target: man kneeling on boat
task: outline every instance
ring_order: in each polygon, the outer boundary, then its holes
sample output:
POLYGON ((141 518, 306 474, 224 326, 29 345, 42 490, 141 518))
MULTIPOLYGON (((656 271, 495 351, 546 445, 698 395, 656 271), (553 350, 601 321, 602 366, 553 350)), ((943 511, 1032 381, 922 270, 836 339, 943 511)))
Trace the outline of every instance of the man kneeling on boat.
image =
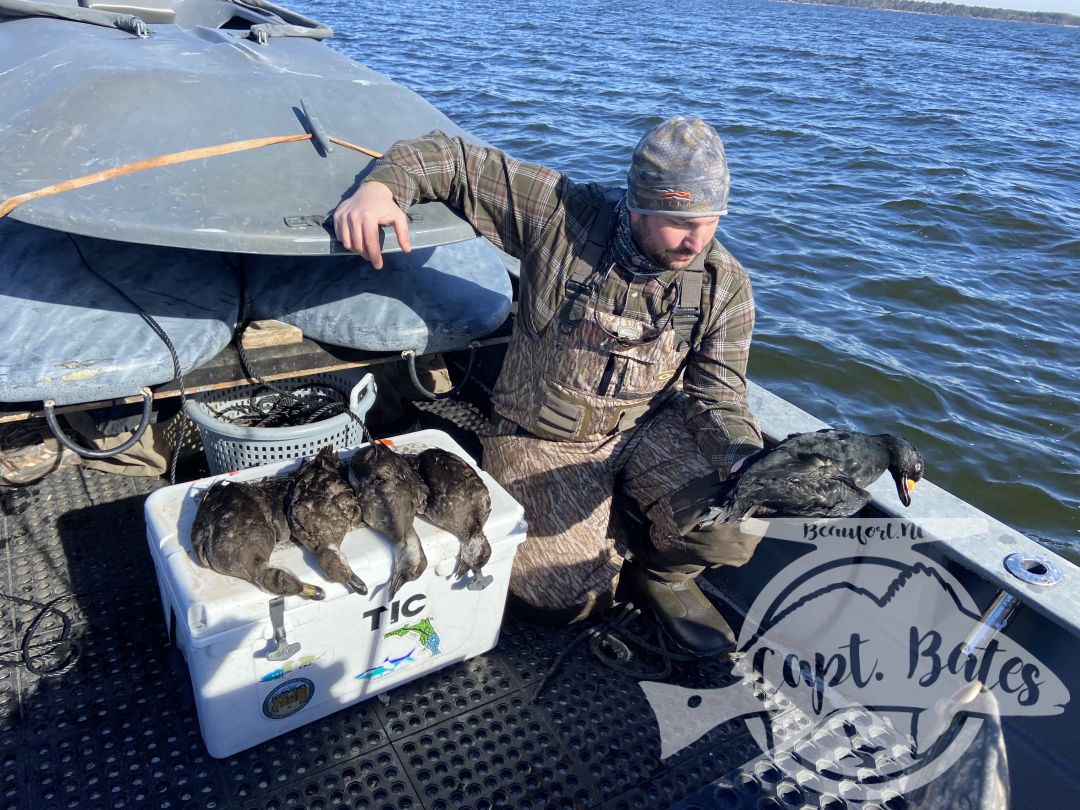
POLYGON ((454 208, 495 245, 521 260, 520 302, 513 335, 493 398, 495 434, 483 437, 484 467, 524 506, 529 532, 515 559, 510 585, 511 600, 536 618, 572 622, 610 606, 629 547, 627 575, 639 601, 651 607, 668 633, 685 648, 705 653, 729 649, 735 641, 731 629, 693 581, 708 566, 745 564, 760 538, 729 524, 696 530, 697 519, 741 460, 761 446, 761 433, 746 401, 745 371, 755 313, 747 272, 713 236, 728 201, 729 176, 721 139, 713 128, 696 118, 674 118, 649 130, 634 150, 626 191, 573 182, 565 175, 438 132, 395 144, 333 217, 342 244, 381 268, 380 225, 393 226, 403 249, 409 249, 406 211, 412 204, 439 199, 454 208), (632 502, 645 517, 649 531, 629 532, 626 505, 632 502))

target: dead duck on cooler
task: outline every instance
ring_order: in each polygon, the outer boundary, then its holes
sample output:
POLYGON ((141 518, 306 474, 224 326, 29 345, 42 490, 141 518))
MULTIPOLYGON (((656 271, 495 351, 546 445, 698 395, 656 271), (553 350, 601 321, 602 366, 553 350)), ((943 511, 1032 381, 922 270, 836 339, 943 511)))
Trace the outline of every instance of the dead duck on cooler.
POLYGON ((888 471, 894 480, 900 501, 907 507, 911 502, 911 492, 924 473, 922 454, 908 441, 892 434, 866 434, 843 430, 825 429, 814 432, 792 434, 772 448, 763 450, 748 458, 717 503, 702 523, 733 522, 751 516, 822 517, 849 517, 870 502, 872 496, 864 488, 888 471))
POLYGON ((314 554, 325 577, 331 581, 348 585, 362 596, 368 592, 366 584, 353 570, 339 548, 347 532, 361 524, 361 509, 351 486, 342 471, 337 453, 328 445, 312 458, 305 461, 291 480, 285 503, 285 511, 292 537, 314 554))
POLYGON ((349 479, 360 505, 363 524, 388 536, 394 543, 393 570, 387 595, 392 599, 404 583, 416 580, 426 570, 427 560, 414 526, 415 517, 423 511, 427 503, 428 489, 418 474, 404 458, 382 443, 376 442, 359 449, 349 460, 349 479))
POLYGON ((277 477, 255 482, 216 482, 202 496, 194 521, 191 536, 192 548, 201 564, 219 573, 247 581, 270 593, 283 596, 297 595, 321 601, 325 592, 318 586, 303 582, 291 572, 269 565, 269 558, 276 545, 290 539, 290 531, 283 504, 290 485, 288 477, 277 477))
POLYGON ((409 459, 430 491, 423 516, 433 524, 454 534, 460 541, 459 561, 453 575, 460 579, 471 570, 479 581, 484 580, 481 569, 490 559, 491 546, 484 532, 484 526, 491 513, 491 498, 487 487, 473 468, 456 454, 439 448, 430 448, 409 459))

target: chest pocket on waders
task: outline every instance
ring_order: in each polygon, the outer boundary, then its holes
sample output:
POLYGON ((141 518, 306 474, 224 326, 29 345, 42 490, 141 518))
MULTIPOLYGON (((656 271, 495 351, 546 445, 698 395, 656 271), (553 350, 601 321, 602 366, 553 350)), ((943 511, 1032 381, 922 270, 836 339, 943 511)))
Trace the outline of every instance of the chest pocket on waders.
POLYGON ((595 428, 606 434, 621 432, 636 426, 671 386, 680 372, 688 352, 688 347, 677 348, 674 330, 668 327, 653 342, 643 345, 620 345, 611 351, 597 392, 608 401, 604 421, 595 428))
POLYGON ((560 332, 558 339, 551 342, 553 352, 542 380, 542 399, 537 415, 540 428, 552 436, 559 435, 577 439, 620 432, 634 426, 654 403, 656 396, 668 388, 678 373, 689 350, 688 345, 678 346, 675 331, 669 323, 641 337, 641 323, 624 316, 606 315, 593 311, 590 306, 587 317, 560 332), (625 335, 628 339, 620 340, 616 335, 625 335))

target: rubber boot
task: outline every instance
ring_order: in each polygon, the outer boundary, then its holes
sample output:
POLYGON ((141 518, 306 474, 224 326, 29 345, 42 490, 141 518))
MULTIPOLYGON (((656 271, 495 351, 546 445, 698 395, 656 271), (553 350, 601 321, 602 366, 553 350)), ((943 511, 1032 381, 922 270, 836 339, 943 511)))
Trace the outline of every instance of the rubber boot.
POLYGON ((634 591, 644 607, 650 609, 666 633, 681 647, 693 653, 706 654, 717 654, 734 650, 736 638, 732 628, 701 591, 692 578, 673 582, 662 579, 639 563, 627 565, 627 573, 634 591))
POLYGON ((712 654, 734 650, 736 637, 731 627, 696 585, 694 579, 707 568, 723 565, 738 566, 747 562, 762 534, 744 534, 739 526, 722 526, 703 531, 695 528, 701 516, 707 512, 723 485, 718 475, 710 474, 691 481, 667 498, 657 501, 644 514, 638 531, 630 533, 629 542, 634 558, 626 573, 643 606, 652 610, 662 627, 680 646, 697 653, 712 654), (651 524, 657 526, 677 526, 682 536, 675 542, 669 538, 662 551, 650 537, 651 524))

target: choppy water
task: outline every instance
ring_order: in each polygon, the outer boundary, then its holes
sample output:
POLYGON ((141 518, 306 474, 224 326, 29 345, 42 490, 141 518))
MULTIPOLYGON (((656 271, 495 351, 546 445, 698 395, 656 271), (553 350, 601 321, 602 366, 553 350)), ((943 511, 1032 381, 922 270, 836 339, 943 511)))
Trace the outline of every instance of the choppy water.
POLYGON ((497 0, 351 3, 305 0, 293 6, 336 28, 335 47, 420 93, 463 127, 519 157, 566 171, 576 179, 621 182, 634 144, 644 129, 674 114, 696 114, 717 125, 727 144, 733 186, 730 216, 722 221, 720 237, 749 269, 760 312, 750 364, 750 377, 830 423, 907 435, 922 449, 932 481, 1075 559, 1080 559, 1080 445, 1078 441, 1080 266, 1080 30, 751 0, 576 2, 497 0))

